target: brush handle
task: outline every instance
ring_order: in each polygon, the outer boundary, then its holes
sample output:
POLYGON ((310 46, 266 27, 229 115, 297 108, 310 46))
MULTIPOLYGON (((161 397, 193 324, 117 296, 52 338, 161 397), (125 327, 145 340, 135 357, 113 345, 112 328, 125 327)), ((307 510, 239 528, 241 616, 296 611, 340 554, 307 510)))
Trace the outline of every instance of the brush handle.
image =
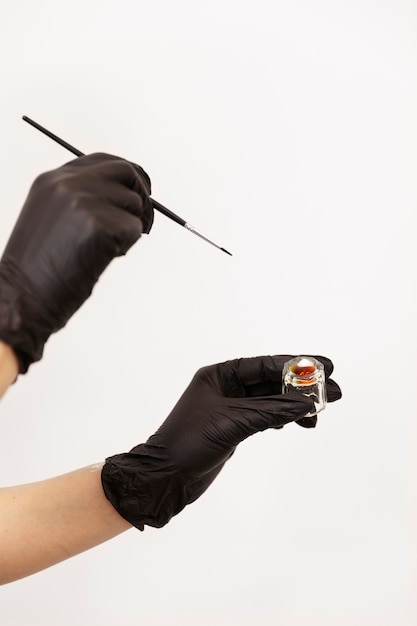
MULTIPOLYGON (((153 208, 167 217, 201 238, 232 257, 231 253, 207 237, 203 235, 183 219, 167 208, 152 198, 150 198, 153 208)), ((22 119, 53 140, 71 152, 78 157, 84 156, 86 155, 59 137, 26 116, 23 116, 22 119)))
MULTIPOLYGON (((26 116, 23 116, 23 120, 28 123, 47 136, 71 152, 78 157, 85 156, 85 154, 56 135, 43 127, 36 122, 26 116)), ((152 198, 150 198, 153 208, 182 226, 186 226, 186 221, 152 198)))
POLYGON ((158 211, 164 215, 177 223, 182 226, 186 226, 187 222, 183 219, 161 204, 157 201, 152 198, 150 198, 152 204, 154 209, 158 211))

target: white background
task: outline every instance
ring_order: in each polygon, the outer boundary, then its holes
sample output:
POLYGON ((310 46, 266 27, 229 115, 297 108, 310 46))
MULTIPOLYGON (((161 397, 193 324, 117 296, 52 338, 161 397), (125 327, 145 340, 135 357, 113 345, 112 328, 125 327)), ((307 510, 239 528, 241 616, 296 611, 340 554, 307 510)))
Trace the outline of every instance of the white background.
POLYGON ((161 530, 130 531, 106 544, 51 569, 0 589, 1 626, 100 624, 163 626, 335 626, 414 626, 417 622, 416 376, 415 235, 417 140, 417 5, 415 0, 196 0, 2 1, 0 6, 1 170, 0 246, 4 246, 35 175, 71 160, 71 155, 20 120, 25 113, 85 152, 106 151, 142 163, 153 180, 153 196, 234 253, 231 259, 158 214, 152 233, 107 269, 89 301, 47 346, 44 359, 13 387, 1 405, 0 469, 2 485, 32 482, 92 463, 144 441, 162 422, 198 367, 234 357, 287 352, 325 354, 335 362, 335 377, 345 393, 342 402, 329 406, 312 432, 290 424, 282 431, 266 432, 245 442, 207 493, 161 530))

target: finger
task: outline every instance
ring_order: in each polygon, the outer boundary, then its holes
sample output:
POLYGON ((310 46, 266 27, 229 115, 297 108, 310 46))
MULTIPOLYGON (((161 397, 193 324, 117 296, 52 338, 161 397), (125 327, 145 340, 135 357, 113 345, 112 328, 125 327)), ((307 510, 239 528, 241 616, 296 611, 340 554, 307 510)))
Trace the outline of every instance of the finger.
POLYGON ((75 170, 83 169, 87 174, 93 172, 98 175, 117 180, 123 184, 138 192, 142 190, 148 195, 150 195, 151 183, 149 176, 140 166, 129 161, 116 156, 104 153, 95 153, 79 157, 69 162, 63 166, 75 170))
POLYGON ((305 417, 306 414, 315 410, 313 401, 297 393, 290 393, 285 395, 275 396, 258 397, 243 399, 239 398, 228 402, 228 417, 234 424, 242 436, 246 428, 247 435, 270 428, 276 428, 305 417))
POLYGON ((117 156, 105 153, 97 152, 96 153, 86 154, 73 159, 65 163, 63 167, 71 166, 76 168, 81 167, 85 168, 91 165, 94 165, 105 160, 111 160, 120 159, 117 156))
POLYGON ((280 393, 282 385, 282 371, 284 363, 292 357, 289 355, 280 355, 276 356, 266 356, 247 358, 234 359, 218 365, 217 370, 220 382, 224 395, 232 397, 241 397, 280 393))
POLYGON ((145 170, 140 166, 135 163, 131 162, 130 163, 141 177, 143 178, 146 184, 148 190, 149 196, 151 193, 151 180, 149 176, 145 170))
POLYGON ((332 379, 330 379, 326 380, 327 401, 330 403, 330 402, 334 402, 338 400, 342 397, 342 392, 338 384, 332 379))
MULTIPOLYGON (((268 372, 268 366, 266 369, 264 375, 265 380, 261 383, 252 384, 245 386, 246 396, 254 396, 272 394, 277 394, 282 392, 282 372, 285 362, 294 358, 292 355, 276 355, 271 358, 274 360, 274 365, 278 366, 278 373, 274 374, 274 370, 268 372), (276 379, 272 379, 275 374, 276 379)), ((322 363, 324 367, 326 380, 334 370, 332 361, 326 357, 314 355, 307 355, 305 356, 314 358, 322 363)), ((329 402, 339 399, 341 396, 341 391, 337 384, 332 381, 330 385, 329 398, 330 396, 329 402)))
POLYGON ((113 181, 106 184, 103 188, 103 198, 107 203, 112 204, 116 207, 129 213, 141 219, 143 227, 143 232, 149 233, 153 224, 154 212, 150 202, 144 202, 143 198, 138 193, 119 183, 113 181))
MULTIPOLYGON (((327 401, 328 403, 337 401, 342 397, 342 393, 340 387, 336 382, 331 379, 325 381, 326 383, 327 401)), ((312 415, 314 416, 302 418, 301 420, 297 420, 297 424, 305 428, 315 428, 317 423, 317 415, 312 415)))
MULTIPOLYGON (((122 159, 115 158, 114 160, 106 159, 98 163, 94 173, 110 181, 111 180, 117 181, 120 185, 127 188, 138 195, 141 201, 141 207, 139 216, 141 217, 143 224, 143 232, 149 233, 153 224, 154 216, 153 206, 150 197, 151 186, 149 177, 141 167, 122 159)), ((127 206, 131 208, 139 206, 134 203, 132 197, 127 206)))
MULTIPOLYGON (((337 401, 342 397, 342 393, 340 387, 334 380, 330 379, 326 381, 327 401, 328 403, 337 401)), ((301 420, 297 420, 297 424, 305 428, 314 428, 317 423, 317 415, 312 415, 314 416, 302 418, 301 420)))
POLYGON ((96 174, 107 178, 116 180, 124 185, 137 192, 149 196, 150 194, 150 180, 148 176, 145 177, 142 169, 123 159, 113 158, 115 159, 106 159, 97 162, 94 169, 96 174))
POLYGON ((329 378, 333 372, 334 368, 332 361, 326 357, 321 355, 305 355, 305 356, 314 358, 323 364, 326 378, 329 378))
POLYGON ((153 206, 149 196, 150 190, 150 180, 148 176, 140 166, 114 156, 102 153, 97 153, 80 157, 70 162, 65 166, 55 171, 59 176, 60 170, 66 168, 77 176, 74 180, 78 187, 82 188, 99 197, 101 196, 141 218, 143 232, 149 233, 152 227, 154 218, 153 206), (132 193, 123 195, 123 189, 132 193))
POLYGON ((317 424, 317 415, 313 415, 315 416, 301 418, 300 420, 296 420, 296 423, 300 426, 304 428, 315 428, 317 424))
POLYGON ((84 224, 84 235, 86 239, 90 236, 92 240, 97 240, 97 234, 101 233, 100 244, 93 247, 95 253, 99 252, 100 256, 109 261, 115 256, 120 256, 125 254, 130 248, 140 237, 143 231, 143 225, 140 218, 120 209, 116 208, 112 205, 101 204, 99 207, 95 198, 91 198, 91 211, 87 211, 91 219, 84 224))

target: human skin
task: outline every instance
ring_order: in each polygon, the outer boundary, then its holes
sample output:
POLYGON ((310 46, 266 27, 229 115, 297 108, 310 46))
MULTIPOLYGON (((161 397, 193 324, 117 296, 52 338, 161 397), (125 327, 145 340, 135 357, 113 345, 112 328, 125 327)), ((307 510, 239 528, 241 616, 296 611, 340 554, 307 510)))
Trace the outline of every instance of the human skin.
POLYGON ((7 390, 17 377, 18 373, 18 362, 12 349, 12 348, 0 340, 0 399, 5 394, 7 390))
MULTIPOLYGON (((0 488, 0 584, 8 583, 30 575, 53 565, 102 543, 131 528, 130 524, 117 513, 104 494, 101 482, 101 471, 103 463, 97 463, 60 476, 29 484, 0 488)), ((0 341, 0 394, 2 397, 18 375, 18 364, 12 349, 0 341)))
MULTIPOLYGON (((143 233, 149 233, 153 220, 153 210, 150 200, 150 179, 140 166, 108 154, 93 154, 82 157, 38 177, 33 184, 0 260, 0 399, 16 380, 19 373, 24 374, 31 364, 41 358, 44 345, 50 335, 62 328, 90 294, 98 278, 113 258, 124 255, 143 233)), ((105 496, 101 482, 102 462, 64 475, 31 484, 0 488, 0 583, 6 583, 27 576, 101 543, 132 527, 116 511, 105 496)))
MULTIPOLYGON (((315 426, 317 419, 304 417, 315 407, 312 401, 301 394, 282 394, 280 383, 283 365, 290 355, 268 356, 235 359, 200 368, 164 422, 145 443, 134 446, 130 451, 107 458, 105 464, 98 463, 55 478, 30 484, 0 489, 0 583, 10 582, 36 572, 97 545, 134 526, 142 530, 146 525, 159 528, 202 495, 217 476, 238 445, 252 435, 270 428, 277 429, 293 422, 308 428, 315 426)), ((333 363, 325 357, 320 357, 328 374, 326 385, 329 403, 341 398, 341 390, 332 378, 333 363)), ((3 390, 15 378, 17 367, 9 350, 3 349, 3 390)))
POLYGON ((131 525, 118 514, 104 495, 101 483, 101 474, 102 462, 59 476, 34 483, 0 489, 0 584, 8 583, 30 575, 67 559, 104 542, 129 529, 131 525))

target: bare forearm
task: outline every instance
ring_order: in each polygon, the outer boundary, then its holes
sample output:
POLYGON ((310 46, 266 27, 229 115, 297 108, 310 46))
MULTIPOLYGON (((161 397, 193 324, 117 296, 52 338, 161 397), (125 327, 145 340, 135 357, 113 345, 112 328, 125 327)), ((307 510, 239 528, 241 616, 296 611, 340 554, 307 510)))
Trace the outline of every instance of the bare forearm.
MULTIPOLYGON (((0 584, 11 582, 37 572, 106 541, 132 527, 115 510, 105 497, 101 483, 101 471, 102 463, 77 470, 67 474, 36 483, 0 489, 0 584)), ((18 375, 18 362, 12 349, 0 340, 0 396, 1 398, 18 375)))
POLYGON ((0 340, 0 398, 1 398, 16 378, 18 374, 18 362, 12 348, 0 340))
POLYGON ((114 509, 105 497, 101 484, 101 463, 77 470, 67 474, 36 483, 0 489, 0 583, 4 584, 27 576, 64 560, 110 539, 131 527, 114 509))

